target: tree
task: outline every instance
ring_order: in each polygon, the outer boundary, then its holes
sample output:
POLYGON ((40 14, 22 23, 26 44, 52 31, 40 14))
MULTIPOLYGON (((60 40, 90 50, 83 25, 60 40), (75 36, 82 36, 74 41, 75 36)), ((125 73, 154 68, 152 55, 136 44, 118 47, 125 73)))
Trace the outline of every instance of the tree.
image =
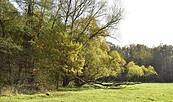
POLYGON ((55 4, 58 5, 55 12, 57 12, 51 16, 53 16, 55 18, 52 23, 52 28, 58 24, 56 21, 57 18, 61 18, 64 24, 64 25, 62 29, 65 29, 67 32, 69 34, 76 37, 76 41, 78 42, 79 41, 84 37, 82 36, 89 36, 86 38, 91 39, 97 36, 111 36, 108 34, 103 34, 102 32, 110 28, 117 27, 117 25, 121 19, 122 11, 120 8, 116 7, 115 6, 113 10, 112 7, 108 7, 107 2, 88 0, 69 0, 63 1, 65 0, 60 0, 55 4), (104 17, 104 21, 107 17, 107 19, 104 24, 96 25, 99 26, 99 29, 95 29, 92 33, 88 33, 88 31, 91 27, 92 28, 91 24, 97 22, 98 24, 98 19, 100 23, 101 21, 104 17), (107 10, 107 12, 104 11, 107 10))
MULTIPOLYGON (((82 69, 82 74, 77 76, 79 77, 87 82, 89 81, 93 81, 102 76, 106 76, 109 75, 108 63, 109 57, 108 53, 109 47, 108 49, 104 49, 100 48, 104 45, 101 45, 105 42, 100 40, 102 39, 101 38, 97 38, 97 40, 89 40, 91 41, 87 43, 85 49, 84 47, 83 52, 84 50, 83 55, 85 59, 85 63, 83 71, 82 69)), ((84 83, 83 81, 81 85, 84 84, 84 83)), ((106 44, 105 47, 108 47, 106 44)), ((76 85, 79 86, 80 86, 80 85, 76 85)), ((78 81, 80 81, 79 79, 78 81)))
POLYGON ((154 54, 153 61, 153 65, 156 69, 156 71, 157 71, 161 81, 169 82, 173 80, 172 78, 173 74, 172 75, 173 71, 172 68, 173 50, 172 51, 173 47, 172 45, 161 45, 159 46, 154 48, 153 51, 153 56, 154 54))
POLYGON ((19 59, 14 57, 19 56, 19 54, 22 50, 22 46, 20 46, 20 38, 19 36, 17 40, 16 37, 21 33, 20 28, 21 27, 17 25, 16 22, 19 22, 19 15, 16 9, 15 8, 9 1, 5 0, 1 0, 0 3, 0 63, 1 61, 0 67, 0 71, 1 77, 0 75, 0 80, 3 85, 10 85, 15 83, 16 82, 17 66, 18 61, 19 63, 19 59))
POLYGON ((110 53, 110 49, 108 45, 107 45, 105 40, 99 37, 96 40, 96 38, 93 40, 89 40, 91 41, 87 43, 83 51, 83 55, 85 59, 85 64, 83 69, 82 70, 82 74, 78 75, 78 77, 75 82, 76 82, 77 86, 80 86, 84 84, 93 81, 91 82, 95 82, 98 79, 102 79, 106 81, 106 77, 117 77, 123 70, 123 69, 125 62, 123 58, 121 57, 117 51, 111 51, 110 53))
POLYGON ((116 50, 113 50, 110 54, 111 58, 110 59, 109 65, 110 64, 111 72, 112 74, 110 75, 115 76, 116 76, 124 71, 124 65, 127 63, 125 61, 116 50))
POLYGON ((41 65, 38 70, 40 70, 40 68, 46 68, 45 71, 46 69, 49 73, 51 71, 54 76, 50 76, 53 77, 54 77, 57 85, 57 90, 58 88, 60 77, 63 79, 63 86, 66 86, 72 80, 68 78, 70 78, 75 76, 75 74, 80 73, 83 67, 84 63, 85 60, 80 56, 80 51, 82 47, 83 46, 75 42, 72 42, 72 37, 71 37, 67 34, 64 32, 56 32, 50 33, 52 31, 48 31, 49 33, 43 35, 36 41, 36 48, 39 53, 37 54, 39 59, 37 59, 39 64, 41 65), (39 56, 40 55, 42 56, 39 56))
POLYGON ((126 65, 128 72, 126 77, 128 78, 128 82, 130 78, 130 81, 138 81, 140 77, 144 75, 144 73, 142 69, 143 68, 141 68, 132 61, 130 62, 126 65))
POLYGON ((148 82, 155 81, 157 79, 157 75, 158 75, 153 66, 149 65, 151 66, 145 67, 144 65, 140 66, 137 65, 132 61, 130 62, 126 65, 127 71, 127 72, 126 76, 128 81, 137 81, 148 82))
POLYGON ((143 78, 142 82, 143 80, 144 82, 151 81, 149 82, 153 81, 157 80, 157 77, 158 75, 153 66, 148 66, 146 69, 145 66, 141 66, 141 68, 142 68, 144 73, 143 78))
POLYGON ((14 57, 16 57, 16 55, 18 55, 21 51, 22 50, 21 46, 17 45, 12 39, 8 38, 7 39, 3 38, 0 37, 0 63, 1 61, 0 68, 0 81, 2 85, 10 84, 10 85, 15 83, 16 79, 16 75, 15 74, 17 73, 17 69, 16 67, 19 59, 14 57))

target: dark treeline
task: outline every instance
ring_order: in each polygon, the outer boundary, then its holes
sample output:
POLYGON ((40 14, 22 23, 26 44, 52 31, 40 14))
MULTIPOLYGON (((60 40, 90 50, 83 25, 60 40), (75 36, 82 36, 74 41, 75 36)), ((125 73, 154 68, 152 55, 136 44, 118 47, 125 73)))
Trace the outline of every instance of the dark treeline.
POLYGON ((154 81, 161 82, 173 82, 173 46, 171 45, 165 45, 161 44, 161 45, 156 47, 150 48, 142 44, 136 44, 138 45, 132 44, 131 45, 124 47, 120 47, 112 45, 111 44, 111 49, 114 50, 116 49, 123 57, 127 62, 134 61, 137 65, 141 66, 142 65, 148 66, 150 65, 154 67, 158 75, 158 79, 154 81))

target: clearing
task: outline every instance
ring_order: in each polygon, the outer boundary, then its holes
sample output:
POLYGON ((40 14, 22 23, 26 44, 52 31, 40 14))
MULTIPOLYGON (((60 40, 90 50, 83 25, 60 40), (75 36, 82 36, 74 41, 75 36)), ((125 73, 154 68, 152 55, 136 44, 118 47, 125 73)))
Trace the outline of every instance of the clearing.
POLYGON ((91 88, 87 89, 81 88, 83 89, 73 89, 64 91, 52 92, 48 92, 49 94, 49 96, 45 94, 24 95, 16 95, 0 96, 0 102, 153 102, 151 101, 160 102, 173 102, 173 84, 169 83, 142 83, 144 84, 129 85, 123 88, 119 89, 95 89, 91 88))

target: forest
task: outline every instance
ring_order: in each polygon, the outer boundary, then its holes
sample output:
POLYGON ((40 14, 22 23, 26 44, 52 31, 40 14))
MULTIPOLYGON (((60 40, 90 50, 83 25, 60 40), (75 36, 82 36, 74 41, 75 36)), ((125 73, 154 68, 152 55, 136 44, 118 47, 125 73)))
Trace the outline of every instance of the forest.
POLYGON ((0 90, 4 87, 13 87, 17 89, 19 93, 24 93, 23 90, 33 90, 37 91, 52 90, 57 90, 61 87, 73 86, 80 87, 86 83, 107 82, 173 82, 173 45, 161 45, 157 47, 150 48, 141 44, 133 44, 123 47, 119 47, 106 41, 106 37, 111 37, 116 39, 113 32, 116 31, 119 23, 123 17, 123 9, 118 4, 118 0, 114 5, 110 6, 106 1, 94 0, 1 0, 0 3, 0 90))

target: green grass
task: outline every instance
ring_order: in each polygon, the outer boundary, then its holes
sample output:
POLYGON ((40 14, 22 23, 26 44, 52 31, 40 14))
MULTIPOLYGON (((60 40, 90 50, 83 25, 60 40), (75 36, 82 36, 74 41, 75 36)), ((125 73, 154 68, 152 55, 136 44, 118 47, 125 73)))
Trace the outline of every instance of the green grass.
POLYGON ((25 95, 18 95, 0 96, 0 102, 173 102, 173 84, 169 83, 162 83, 164 84, 158 83, 148 83, 146 84, 142 84, 130 85, 124 88, 120 89, 79 89, 54 92, 49 92, 50 96, 46 96, 45 94, 25 95))

